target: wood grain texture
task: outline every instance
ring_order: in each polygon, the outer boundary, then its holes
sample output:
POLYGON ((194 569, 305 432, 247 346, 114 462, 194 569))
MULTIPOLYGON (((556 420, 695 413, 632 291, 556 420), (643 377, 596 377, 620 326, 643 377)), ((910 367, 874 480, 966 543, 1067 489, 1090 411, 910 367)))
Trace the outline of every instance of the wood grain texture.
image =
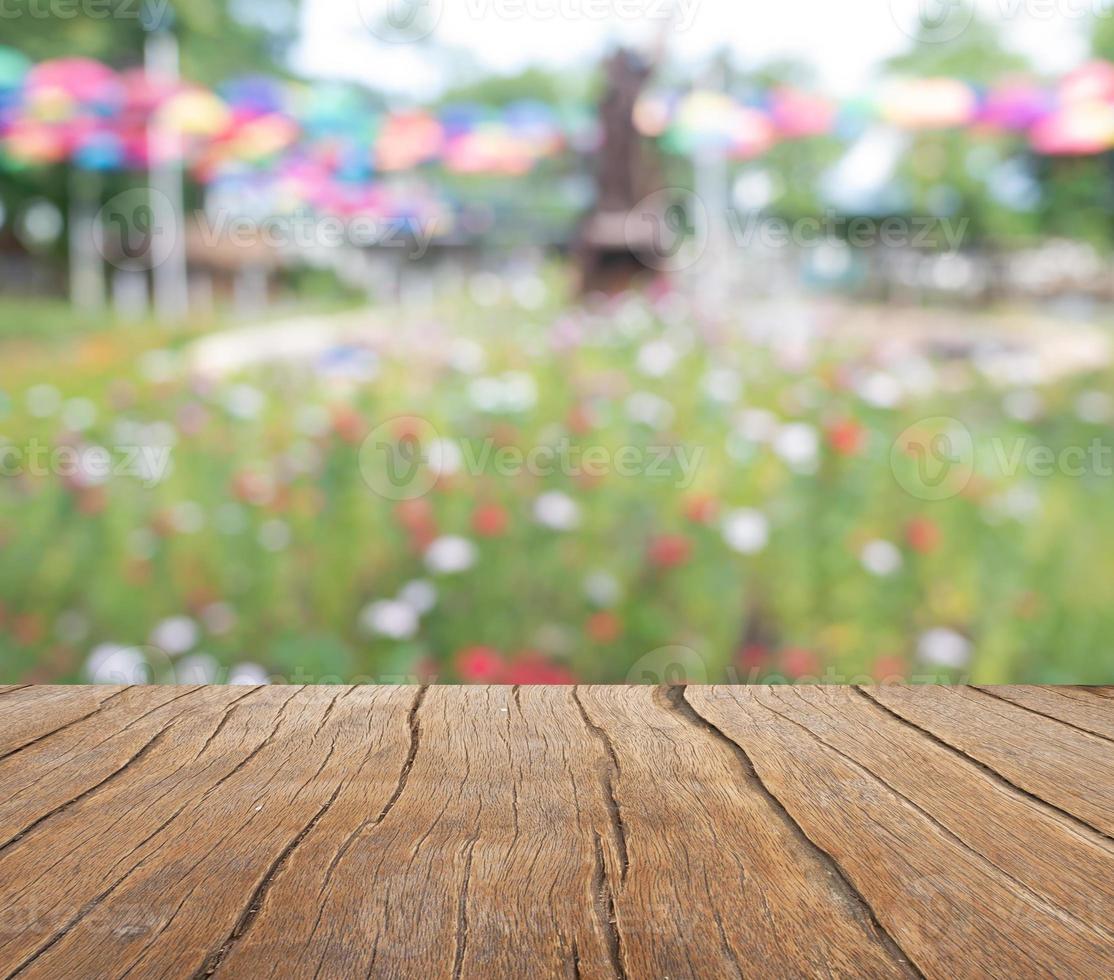
POLYGON ((246 688, 12 688, 0 688, 0 977, 136 977, 864 977, 1101 976, 1114 974, 1114 691, 1103 689, 388 687, 246 688))

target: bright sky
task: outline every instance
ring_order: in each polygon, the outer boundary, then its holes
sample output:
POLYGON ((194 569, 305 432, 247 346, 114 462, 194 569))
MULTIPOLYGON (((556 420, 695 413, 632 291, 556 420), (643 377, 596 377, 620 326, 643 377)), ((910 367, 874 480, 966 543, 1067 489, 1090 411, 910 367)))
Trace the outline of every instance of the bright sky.
MULTIPOLYGON (((952 0, 620 0, 302 0, 302 40, 296 52, 296 67, 310 76, 359 80, 380 89, 421 99, 435 92, 443 80, 443 68, 431 50, 412 43, 380 40, 368 25, 380 25, 386 13, 402 24, 420 6, 435 26, 430 40, 466 52, 483 68, 507 73, 530 64, 575 65, 592 61, 615 39, 638 42, 659 33, 670 4, 676 9, 667 47, 672 56, 696 65, 710 52, 727 42, 748 64, 790 55, 813 63, 827 89, 845 94, 866 85, 880 60, 904 50, 920 9, 930 14, 952 0)), ((1095 9, 1107 17, 1106 0, 978 0, 984 15, 1001 24, 1005 42, 1029 55, 1042 70, 1059 71, 1072 67, 1085 57, 1083 34, 1095 9)))

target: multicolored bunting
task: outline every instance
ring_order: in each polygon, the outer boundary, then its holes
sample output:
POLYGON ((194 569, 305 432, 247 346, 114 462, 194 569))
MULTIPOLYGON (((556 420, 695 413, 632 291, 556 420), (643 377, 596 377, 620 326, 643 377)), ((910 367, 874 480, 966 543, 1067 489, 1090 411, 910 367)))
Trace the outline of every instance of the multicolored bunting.
MULTIPOLYGON (((232 79, 214 90, 184 82, 165 82, 136 70, 120 72, 88 58, 63 58, 33 65, 16 50, 0 47, 0 164, 23 168, 65 163, 90 171, 142 169, 152 165, 151 155, 173 147, 201 183, 250 181, 278 189, 292 202, 325 202, 346 212, 383 206, 383 192, 375 186, 386 176, 436 166, 449 173, 519 176, 566 150, 590 151, 598 141, 589 112, 567 112, 535 101, 522 101, 499 109, 466 104, 438 109, 383 110, 367 92, 334 83, 307 84, 257 76, 232 79), (171 139, 151 139, 152 132, 170 134, 171 139)), ((817 94, 782 86, 743 100, 712 91, 648 92, 635 109, 634 125, 669 151, 685 153, 717 152, 742 161, 761 156, 780 142, 820 136, 851 138, 876 122, 911 131, 957 129, 1022 135, 1036 153, 1051 155, 1096 154, 1114 148, 1114 64, 1094 61, 1047 87, 1027 78, 1009 78, 984 90, 951 78, 904 79, 886 83, 870 98, 836 102, 817 94)))

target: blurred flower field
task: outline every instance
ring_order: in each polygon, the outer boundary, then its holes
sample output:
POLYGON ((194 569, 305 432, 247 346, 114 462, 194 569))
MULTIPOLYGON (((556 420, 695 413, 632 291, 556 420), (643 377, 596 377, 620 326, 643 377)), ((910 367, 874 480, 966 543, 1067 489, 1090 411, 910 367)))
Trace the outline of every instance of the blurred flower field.
MULTIPOLYGON (((147 327, 102 330, 67 339, 4 340, 0 382, 0 682, 504 682, 508 683, 869 681, 1108 682, 1113 668, 1114 495, 1098 449, 1114 444, 1108 367, 1038 387, 1023 368, 1004 378, 977 358, 931 357, 890 345, 825 339, 823 307, 743 309, 715 321, 676 295, 627 296, 590 310, 565 306, 559 283, 524 275, 512 280, 478 277, 468 293, 404 313, 387 308, 344 314, 349 339, 309 355, 213 368, 211 339, 147 327), (918 470, 939 437, 941 416, 970 435, 973 450, 939 481, 918 470), (1050 468, 1033 465, 1033 446, 1057 460, 1050 468)), ((269 354, 266 335, 248 334, 239 341, 269 354)))

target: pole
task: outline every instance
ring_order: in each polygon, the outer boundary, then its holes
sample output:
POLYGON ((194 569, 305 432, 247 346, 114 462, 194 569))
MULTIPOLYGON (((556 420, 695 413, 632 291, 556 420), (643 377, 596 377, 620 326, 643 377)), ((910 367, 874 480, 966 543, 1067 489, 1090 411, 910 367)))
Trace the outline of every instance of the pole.
POLYGON ((100 177, 93 172, 72 167, 70 171, 68 236, 69 244, 69 291, 71 305, 84 312, 98 312, 104 309, 106 298, 105 279, 95 236, 100 192, 100 177))
MULTIPOLYGON (((156 317, 162 322, 180 322, 188 315, 188 285, 185 235, 182 149, 180 136, 168 127, 160 125, 156 114, 148 127, 149 181, 149 202, 152 214, 151 260, 156 317)), ((148 33, 145 44, 145 69, 149 76, 169 84, 179 80, 178 42, 170 29, 170 7, 164 7, 162 18, 153 18, 147 22, 148 33)), ((150 5, 147 10, 154 11, 156 6, 150 5)))

